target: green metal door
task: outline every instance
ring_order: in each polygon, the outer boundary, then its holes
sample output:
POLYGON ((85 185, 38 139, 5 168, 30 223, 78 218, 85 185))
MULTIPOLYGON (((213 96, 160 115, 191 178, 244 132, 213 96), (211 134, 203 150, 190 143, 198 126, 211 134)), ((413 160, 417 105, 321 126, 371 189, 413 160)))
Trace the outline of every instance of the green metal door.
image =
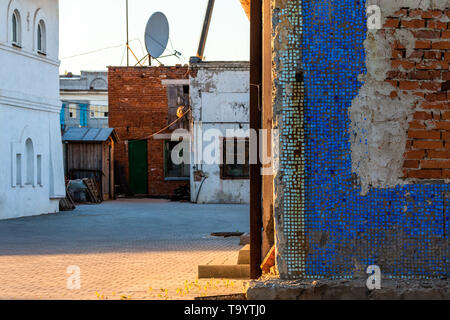
POLYGON ((148 165, 147 140, 141 141, 129 141, 128 147, 129 167, 129 181, 131 190, 134 194, 139 195, 144 195, 148 194, 148 165))

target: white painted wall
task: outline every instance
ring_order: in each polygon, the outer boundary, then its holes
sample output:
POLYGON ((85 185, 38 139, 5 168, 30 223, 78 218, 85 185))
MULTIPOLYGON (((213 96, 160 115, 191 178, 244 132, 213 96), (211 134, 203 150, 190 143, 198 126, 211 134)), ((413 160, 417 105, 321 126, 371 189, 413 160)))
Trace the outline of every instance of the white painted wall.
POLYGON ((250 98, 249 83, 249 64, 245 62, 205 62, 190 66, 197 71, 195 78, 191 76, 190 83, 190 94, 193 120, 191 134, 191 191, 191 201, 201 203, 249 203, 250 193, 250 183, 249 179, 231 180, 221 180, 219 164, 196 164, 195 158, 211 143, 203 140, 202 136, 208 129, 218 129, 224 137, 227 129, 237 130, 236 137, 248 138, 249 120, 249 102, 250 98), (201 187, 202 181, 195 181, 195 174, 198 170, 203 172, 207 177, 201 187))
POLYGON ((59 199, 65 197, 63 162, 59 116, 61 105, 59 94, 58 57, 59 47, 59 17, 58 0, 0 0, 0 122, 0 144, 2 148, 0 155, 0 219, 4 219, 59 212, 59 199), (20 14, 21 32, 20 48, 12 45, 11 21, 14 10, 18 10, 20 14), (46 55, 37 53, 37 25, 41 19, 45 21, 46 35, 46 55), (27 151, 26 143, 30 138, 33 148, 27 151), (21 159, 20 163, 16 160, 20 154, 21 159))

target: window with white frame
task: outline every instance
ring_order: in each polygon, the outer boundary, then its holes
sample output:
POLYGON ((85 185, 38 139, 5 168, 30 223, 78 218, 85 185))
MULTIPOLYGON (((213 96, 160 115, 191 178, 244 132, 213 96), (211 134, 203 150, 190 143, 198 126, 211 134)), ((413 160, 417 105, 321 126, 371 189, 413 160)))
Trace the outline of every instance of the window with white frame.
POLYGON ((40 20, 37 26, 37 52, 41 54, 46 54, 46 29, 45 24, 43 20, 40 20))
POLYGON ((15 10, 12 15, 11 26, 11 36, 12 44, 16 46, 21 46, 21 20, 20 15, 18 10, 15 10))
POLYGON ((108 118, 108 106, 92 105, 90 107, 90 117, 96 119, 103 119, 108 118))
POLYGON ((69 118, 76 119, 77 117, 77 106, 78 108, 77 104, 69 104, 69 118))

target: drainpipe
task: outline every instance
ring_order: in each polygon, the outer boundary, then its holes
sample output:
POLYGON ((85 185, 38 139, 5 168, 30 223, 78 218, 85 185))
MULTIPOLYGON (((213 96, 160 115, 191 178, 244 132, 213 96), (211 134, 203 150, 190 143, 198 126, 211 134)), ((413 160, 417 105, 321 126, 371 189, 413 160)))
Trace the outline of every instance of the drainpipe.
MULTIPOLYGON (((260 103, 261 99, 262 69, 262 0, 252 0, 250 11, 250 128, 256 132, 258 139, 258 150, 251 150, 259 155, 259 131, 261 128, 261 107, 260 103)), ((250 165, 250 275, 251 279, 258 279, 262 274, 260 266, 262 261, 262 188, 261 163, 258 155, 258 163, 250 165)))

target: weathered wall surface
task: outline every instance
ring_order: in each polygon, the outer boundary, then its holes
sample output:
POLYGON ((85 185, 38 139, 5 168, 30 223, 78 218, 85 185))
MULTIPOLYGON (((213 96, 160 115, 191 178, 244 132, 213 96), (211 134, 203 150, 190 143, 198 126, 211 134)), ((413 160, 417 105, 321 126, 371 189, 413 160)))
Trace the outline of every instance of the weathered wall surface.
MULTIPOLYGON (((188 79, 188 67, 110 67, 108 71, 109 93, 109 127, 114 128, 121 141, 115 145, 115 156, 118 166, 122 168, 124 176, 128 179, 129 175, 128 154, 128 147, 126 141, 144 139, 166 127, 168 123, 169 111, 168 105, 167 86, 162 82, 170 80, 188 79)), ((148 139, 148 196, 173 196, 175 190, 182 186, 188 185, 189 181, 174 181, 165 179, 164 166, 164 140, 148 139)), ((120 178, 116 178, 116 183, 120 183, 120 178)))
MULTIPOLYGON (((412 65, 407 56, 424 54, 414 65, 416 75, 427 58, 443 74, 445 66, 445 39, 425 39, 433 35, 433 30, 422 27, 435 24, 447 27, 447 1, 382 1, 332 0, 328 1, 298 0, 272 0, 272 4, 273 94, 273 127, 280 129, 279 146, 279 171, 274 180, 274 210, 278 269, 282 279, 305 278, 343 278, 363 276, 367 266, 377 264, 385 277, 436 278, 449 275, 448 231, 450 226, 448 194, 449 186, 438 181, 428 180, 418 183, 404 183, 405 152, 411 139, 413 149, 417 141, 434 140, 410 135, 414 130, 416 112, 432 112, 420 109, 429 97, 443 99, 442 85, 446 80, 438 77, 437 82, 441 87, 427 87, 435 81, 428 79, 389 79, 389 71, 408 72, 402 68, 412 65), (383 28, 376 31, 367 30, 366 7, 371 4, 379 4, 383 15, 383 28), (405 17, 394 17, 401 8, 407 8, 405 17), (443 51, 442 59, 432 58, 434 53, 443 51), (399 28, 391 28, 396 22, 388 19, 399 19, 399 28), (432 15, 435 8, 440 10, 439 16, 432 15), (414 11, 419 7, 424 12, 414 11), (428 49, 419 46, 430 45, 428 49), (419 14, 419 18, 410 15, 419 14)), ((430 75, 430 69, 424 69, 426 75, 430 75)), ((441 111, 439 118, 436 122, 443 120, 441 111)))
POLYGON ((368 194, 370 187, 379 188, 393 187, 414 182, 418 179, 448 179, 450 172, 446 169, 450 168, 447 151, 449 137, 447 131, 450 127, 447 112, 449 100, 447 94, 449 87, 450 34, 449 28, 450 16, 448 0, 434 1, 371 1, 366 2, 366 6, 374 4, 381 8, 382 30, 368 30, 365 44, 367 73, 359 77, 364 83, 350 109, 353 171, 357 174, 362 186, 362 193, 368 194))
POLYGON ((191 130, 192 138, 191 181, 191 201, 201 203, 249 203, 250 186, 249 179, 221 179, 220 164, 198 163, 198 158, 212 142, 203 139, 208 130, 218 130, 223 138, 227 134, 227 130, 235 130, 236 137, 243 138, 249 137, 249 62, 204 62, 190 66, 194 74, 190 79, 190 92, 193 121, 191 130), (200 173, 205 176, 201 179, 196 179, 200 173))
POLYGON ((59 212, 59 199, 65 197, 65 192, 63 162, 59 124, 59 113, 60 109, 58 69, 59 65, 58 55, 59 47, 59 25, 58 2, 54 0, 0 0, 0 62, 0 118, 2 122, 0 129, 0 143, 2 150, 0 157, 0 219, 4 219, 59 212), (37 52, 37 25, 41 19, 45 22, 47 32, 46 43, 46 56, 37 52), (12 15, 16 10, 20 14, 18 43, 13 46, 11 25, 12 15))

